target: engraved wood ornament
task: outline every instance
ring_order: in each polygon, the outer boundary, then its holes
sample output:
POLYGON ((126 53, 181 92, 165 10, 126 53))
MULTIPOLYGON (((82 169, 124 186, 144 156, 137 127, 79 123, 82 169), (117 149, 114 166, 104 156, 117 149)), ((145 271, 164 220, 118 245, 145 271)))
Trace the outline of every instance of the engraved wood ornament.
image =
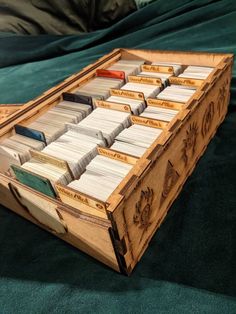
POLYGON ((160 203, 160 207, 168 196, 170 192, 178 180, 179 176, 178 172, 174 169, 174 167, 170 161, 168 159, 166 170, 164 182, 162 194, 160 203))
POLYGON ((214 103, 215 102, 211 101, 208 106, 203 117, 202 128, 201 132, 203 137, 205 137, 209 131, 212 125, 214 114, 214 103))
POLYGON ((186 137, 183 141, 182 158, 186 166, 191 157, 193 156, 196 150, 196 146, 198 131, 198 127, 196 122, 193 122, 186 131, 186 137))
POLYGON ((226 88, 228 84, 227 80, 226 83, 221 87, 220 87, 218 96, 217 109, 220 116, 221 114, 221 113, 224 108, 225 101, 227 92, 227 89, 226 88))
POLYGON ((133 217, 133 222, 138 228, 143 230, 143 232, 140 239, 140 243, 142 241, 144 234, 152 223, 150 220, 152 212, 152 206, 154 195, 154 190, 149 187, 148 186, 146 190, 142 190, 140 196, 139 201, 136 203, 135 208, 135 213, 133 217))

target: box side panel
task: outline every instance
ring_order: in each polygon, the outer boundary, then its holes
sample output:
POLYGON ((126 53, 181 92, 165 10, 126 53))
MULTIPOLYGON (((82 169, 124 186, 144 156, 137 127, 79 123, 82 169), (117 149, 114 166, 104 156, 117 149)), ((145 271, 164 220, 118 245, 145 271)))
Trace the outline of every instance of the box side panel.
POLYGON ((95 217, 91 215, 86 215, 70 207, 62 206, 60 202, 55 202, 28 188, 4 176, 0 175, 0 203, 11 210, 57 236, 63 240, 69 243, 102 262, 115 270, 120 271, 113 246, 113 242, 110 234, 111 226, 110 222, 107 220, 95 217))
POLYGON ((179 193, 184 183, 193 170, 198 160, 201 156, 206 148, 210 140, 214 135, 218 126, 223 120, 227 112, 227 107, 229 100, 229 94, 231 75, 231 63, 226 63, 217 74, 217 78, 209 82, 208 88, 198 93, 199 97, 192 104, 188 114, 183 117, 176 126, 172 125, 172 135, 164 146, 150 152, 149 156, 145 154, 151 161, 149 168, 145 170, 143 174, 137 175, 137 179, 124 190, 123 199, 120 204, 113 212, 113 224, 117 230, 120 240, 123 245, 124 258, 126 262, 127 272, 130 273, 145 251, 151 238, 160 225, 172 203, 179 193), (132 190, 132 194, 124 192, 132 190))

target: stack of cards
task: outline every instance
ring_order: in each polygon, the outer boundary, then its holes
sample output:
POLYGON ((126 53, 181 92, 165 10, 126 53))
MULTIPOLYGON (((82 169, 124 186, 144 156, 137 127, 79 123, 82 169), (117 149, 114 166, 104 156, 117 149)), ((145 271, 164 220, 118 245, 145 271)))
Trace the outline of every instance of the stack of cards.
POLYGON ((173 85, 166 87, 161 93, 160 92, 156 98, 159 99, 173 101, 185 103, 186 102, 192 97, 196 90, 196 88, 192 87, 185 86, 181 85, 173 85))
POLYGON ((107 101, 112 102, 129 105, 131 110, 133 114, 138 115, 143 112, 144 108, 146 107, 144 101, 142 101, 134 99, 124 97, 114 96, 110 96, 107 100, 107 101))
POLYGON ((137 75, 140 71, 140 67, 146 62, 143 60, 129 60, 121 59, 106 69, 108 70, 123 71, 125 74, 126 80, 129 75, 137 75))
MULTIPOLYGON (((17 144, 24 145, 26 150, 33 149, 39 151, 41 151, 45 146, 46 145, 42 142, 28 137, 17 134, 14 135, 9 138, 13 144, 14 141, 16 147, 19 145, 17 144)), ((9 140, 5 140, 3 143, 8 141, 9 140)))
POLYGON ((107 146, 111 145, 114 139, 122 130, 130 125, 129 119, 130 115, 130 113, 113 110, 100 108, 96 108, 91 114, 81 121, 78 125, 83 128, 88 129, 92 129, 94 130, 101 131, 103 135, 107 142, 107 146))
POLYGON ((210 67, 198 66, 188 66, 184 71, 183 73, 178 76, 184 78, 189 78, 202 79, 202 80, 207 78, 210 73, 211 73, 214 68, 210 67))
POLYGON ((40 161, 37 159, 33 158, 29 161, 25 163, 20 167, 31 172, 38 175, 42 176, 50 181, 53 187, 55 183, 60 183, 65 185, 69 184, 72 180, 71 173, 70 175, 69 171, 59 167, 50 163, 40 161))
POLYGON ((140 157, 145 153, 146 149, 145 147, 139 146, 138 145, 129 143, 116 140, 115 141, 113 145, 110 148, 119 152, 120 152, 131 155, 136 157, 140 157))
POLYGON ((145 151, 157 138, 162 132, 162 129, 154 128, 146 126, 135 124, 133 124, 128 128, 124 130, 115 138, 115 143, 111 146, 111 150, 112 149, 126 153, 134 156, 141 157, 142 155, 145 151))
POLYGON ((94 158, 86 168, 86 171, 82 175, 79 180, 72 181, 68 186, 74 189, 105 202, 112 193, 131 169, 132 165, 103 156, 99 155, 94 158))
POLYGON ((92 136, 90 136, 73 131, 68 131, 58 139, 54 142, 45 147, 42 152, 57 158, 67 161, 73 175, 76 178, 83 172, 86 166, 97 154, 97 145, 103 145, 102 141, 92 136))
POLYGON ((10 167, 11 164, 18 165, 20 165, 29 160, 31 156, 30 155, 29 150, 32 149, 40 151, 44 148, 44 143, 33 139, 16 134, 9 138, 10 139, 5 139, 0 145, 0 157, 1 161, 0 166, 0 170, 4 173, 8 171, 10 167))
POLYGON ((184 68, 182 64, 181 63, 171 62, 153 62, 152 65, 165 66, 169 67, 173 67, 175 77, 176 76, 178 76, 182 71, 183 73, 183 68, 184 68))
POLYGON ((92 110, 91 106, 84 104, 75 102, 67 101, 64 100, 56 105, 57 106, 50 110, 54 111, 53 112, 69 114, 76 116, 78 122, 80 121, 88 115, 92 110))
POLYGON ((119 89, 124 83, 124 81, 120 79, 109 78, 103 77, 95 77, 95 78, 91 80, 81 87, 75 91, 75 94, 90 96, 94 99, 99 99, 104 100, 108 98, 110 94, 109 91, 110 88, 114 88, 119 89))
POLYGON ((176 115, 180 111, 161 107, 147 106, 147 107, 141 115, 142 116, 149 118, 160 120, 162 120, 170 122, 176 115))
POLYGON ((159 72, 155 72, 141 71, 138 75, 138 76, 151 77, 160 78, 162 82, 166 87, 168 80, 168 78, 173 75, 171 74, 159 72))
POLYGON ((66 130, 65 124, 68 122, 76 123, 76 118, 64 117, 61 116, 57 114, 53 114, 48 112, 33 122, 27 125, 28 128, 36 130, 40 132, 43 132, 45 136, 47 144, 51 143, 53 141, 63 134, 66 130))
POLYGON ((127 82, 129 83, 127 83, 121 87, 121 89, 126 90, 138 92, 142 92, 143 93, 145 98, 151 97, 152 98, 156 97, 156 95, 160 92, 161 88, 158 86, 149 84, 135 83, 127 82))
MULTIPOLYGON (((16 160, 20 159, 21 163, 23 163, 29 160, 31 156, 30 155, 29 151, 34 145, 35 144, 31 143, 30 146, 26 142, 22 141, 22 143, 18 142, 11 138, 7 139, 6 139, 1 143, 0 148, 0 154, 2 155, 9 154, 16 157, 16 160)), ((36 144, 35 147, 36 149, 43 148, 43 142, 42 145, 39 141, 40 144, 41 145, 36 144)), ((34 140, 33 140, 26 138, 28 140, 26 141, 31 140, 32 143, 34 140)), ((37 141, 35 141, 35 142, 39 142, 37 141)))

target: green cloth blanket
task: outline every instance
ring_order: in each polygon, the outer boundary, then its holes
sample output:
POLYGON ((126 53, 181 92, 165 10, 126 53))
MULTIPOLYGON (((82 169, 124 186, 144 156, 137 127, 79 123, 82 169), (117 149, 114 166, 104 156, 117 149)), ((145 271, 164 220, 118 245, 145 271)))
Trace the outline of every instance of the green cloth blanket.
MULTIPOLYGON (((235 253, 236 243, 236 138, 235 134, 236 120, 236 70, 234 66, 231 94, 231 102, 226 120, 221 126, 180 195, 171 208, 163 224, 152 240, 148 249, 130 278, 120 275, 98 262, 4 208, 0 208, 0 313, 6 314, 17 313, 149 313, 212 313, 227 314, 236 313, 235 295, 236 291, 235 253)), ((169 1, 159 0, 137 11, 110 27, 104 30, 82 35, 59 36, 55 35, 25 36, 4 33, 0 38, 0 103, 17 103, 28 101, 104 54, 117 47, 181 50, 195 50, 219 52, 236 52, 236 2, 228 0, 216 1, 203 0, 195 1, 184 0, 178 1, 169 1)))

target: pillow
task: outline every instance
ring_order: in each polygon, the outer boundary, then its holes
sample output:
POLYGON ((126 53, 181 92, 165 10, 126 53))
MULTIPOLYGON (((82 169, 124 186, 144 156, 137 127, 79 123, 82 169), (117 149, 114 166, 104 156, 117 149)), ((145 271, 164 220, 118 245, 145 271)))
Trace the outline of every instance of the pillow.
POLYGON ((24 34, 33 34, 33 35, 49 33, 50 34, 64 34, 83 33, 107 27, 121 19, 138 9, 135 0, 99 0, 101 1, 93 0, 23 0, 19 1, 13 0, 0 0, 0 31, 24 34))

